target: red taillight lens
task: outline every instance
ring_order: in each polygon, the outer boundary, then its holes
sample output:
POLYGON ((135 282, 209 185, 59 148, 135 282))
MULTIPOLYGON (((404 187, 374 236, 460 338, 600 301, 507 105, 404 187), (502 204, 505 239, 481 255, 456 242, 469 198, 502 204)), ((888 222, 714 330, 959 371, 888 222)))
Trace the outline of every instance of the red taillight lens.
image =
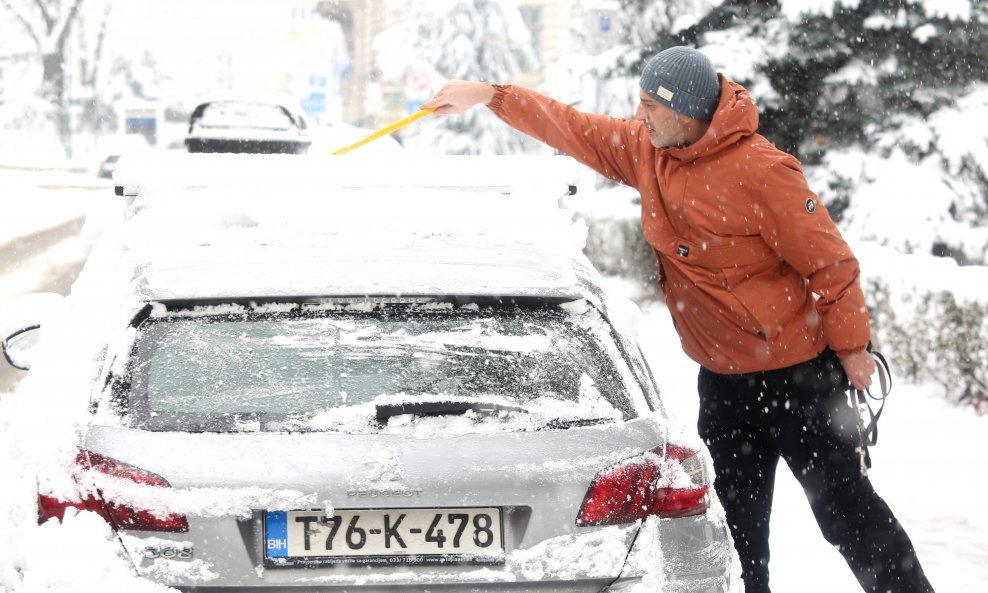
MULTIPOLYGON (((91 511, 100 515, 116 529, 155 531, 182 532, 188 531, 188 524, 185 517, 177 514, 157 515, 148 510, 136 509, 130 506, 103 501, 99 492, 90 492, 93 488, 79 488, 84 494, 83 500, 63 501, 53 497, 39 494, 39 514, 41 521, 52 517, 62 519, 67 508, 91 511)), ((170 487, 169 483, 162 477, 144 470, 92 452, 83 451, 78 454, 75 461, 79 476, 88 471, 96 471, 106 476, 132 484, 138 484, 155 487, 170 487)))
POLYGON ((709 482, 704 465, 695 451, 674 445, 654 449, 624 462, 601 473, 595 478, 586 495, 576 521, 577 525, 604 525, 628 523, 653 515, 668 518, 691 516, 704 513, 709 506, 709 482))

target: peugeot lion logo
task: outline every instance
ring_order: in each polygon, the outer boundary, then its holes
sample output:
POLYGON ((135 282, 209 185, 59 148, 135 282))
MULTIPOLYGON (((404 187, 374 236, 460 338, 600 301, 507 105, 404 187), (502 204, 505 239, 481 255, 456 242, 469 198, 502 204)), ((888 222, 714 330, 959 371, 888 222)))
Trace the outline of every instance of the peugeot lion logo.
MULTIPOLYGON (((363 463, 368 468, 367 477, 368 482, 396 482, 401 480, 402 466, 394 449, 377 448, 369 451, 363 463)), ((364 486, 348 487, 347 496, 362 498, 395 497, 416 497, 421 495, 423 489, 396 484, 380 487, 364 486)))
POLYGON ((364 460, 364 465, 368 468, 368 472, 367 476, 370 481, 397 481, 401 479, 401 464, 396 453, 393 449, 379 448, 370 450, 364 460))

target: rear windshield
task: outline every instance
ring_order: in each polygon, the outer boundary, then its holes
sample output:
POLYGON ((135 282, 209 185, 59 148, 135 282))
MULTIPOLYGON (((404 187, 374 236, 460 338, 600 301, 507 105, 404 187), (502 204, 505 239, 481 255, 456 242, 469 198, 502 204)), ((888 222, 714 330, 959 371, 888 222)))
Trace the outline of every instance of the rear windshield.
POLYGON ((275 130, 287 130, 293 127, 293 121, 286 111, 278 106, 259 103, 223 101, 210 103, 203 112, 198 124, 206 127, 217 128, 231 128, 242 127, 259 128, 275 130))
POLYGON ((141 427, 156 430, 326 430, 362 432, 386 429, 388 425, 411 421, 406 416, 458 416, 514 430, 612 421, 632 416, 633 407, 618 368, 622 364, 602 319, 592 310, 576 314, 554 305, 532 307, 441 304, 340 306, 270 312, 172 312, 146 320, 138 329, 128 393, 129 416, 141 427), (588 323, 587 315, 595 317, 598 323, 588 323))

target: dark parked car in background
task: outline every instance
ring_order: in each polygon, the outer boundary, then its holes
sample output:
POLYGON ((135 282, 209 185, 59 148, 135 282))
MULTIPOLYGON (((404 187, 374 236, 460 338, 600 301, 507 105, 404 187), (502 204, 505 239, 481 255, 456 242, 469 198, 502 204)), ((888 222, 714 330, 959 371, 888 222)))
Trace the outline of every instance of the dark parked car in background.
POLYGON ((191 114, 185 143, 189 152, 196 153, 304 154, 311 144, 307 121, 302 114, 291 107, 290 102, 255 98, 228 97, 209 100, 200 103, 191 114))

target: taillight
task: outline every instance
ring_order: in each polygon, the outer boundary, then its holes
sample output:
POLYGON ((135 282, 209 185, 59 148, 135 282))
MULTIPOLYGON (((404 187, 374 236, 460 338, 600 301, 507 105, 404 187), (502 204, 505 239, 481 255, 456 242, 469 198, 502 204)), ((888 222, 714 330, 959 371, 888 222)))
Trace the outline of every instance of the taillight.
MULTIPOLYGON (((82 500, 70 501, 63 501, 53 497, 39 494, 39 516, 41 520, 52 518, 62 519, 67 508, 91 511, 101 516, 115 529, 123 529, 153 531, 183 532, 188 531, 188 523, 184 516, 176 514, 156 514, 150 511, 112 502, 105 502, 97 488, 80 486, 82 500)), ((76 457, 76 481, 93 482, 85 477, 88 471, 96 471, 106 477, 126 483, 157 487, 169 488, 170 484, 161 476, 102 455, 82 450, 76 457)))
POLYGON ((623 462, 598 474, 588 490, 576 521, 577 525, 606 525, 628 523, 651 516, 670 518, 703 514, 709 506, 709 479, 702 460, 695 451, 674 445, 667 445, 646 452, 623 462))

